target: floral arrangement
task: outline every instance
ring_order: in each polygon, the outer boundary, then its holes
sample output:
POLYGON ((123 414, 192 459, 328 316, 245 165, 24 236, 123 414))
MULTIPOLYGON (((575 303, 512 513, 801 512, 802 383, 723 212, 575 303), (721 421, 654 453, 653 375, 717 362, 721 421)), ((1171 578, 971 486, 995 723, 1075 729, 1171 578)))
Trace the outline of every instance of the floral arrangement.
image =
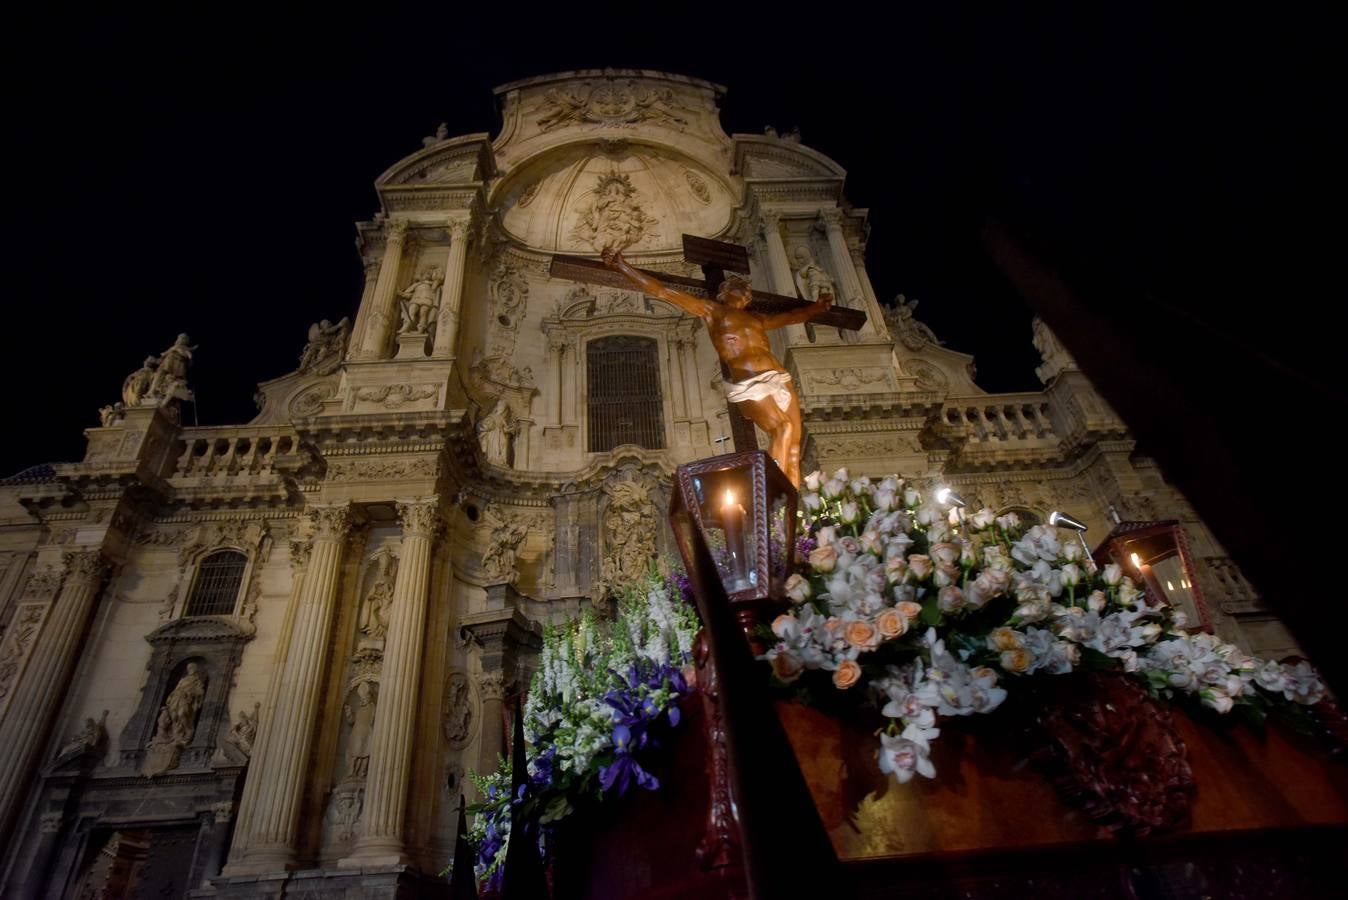
POLYGON ((621 795, 634 786, 654 790, 660 782, 642 763, 679 721, 678 701, 691 690, 683 670, 691 665, 693 642, 699 626, 693 607, 686 602, 686 584, 678 577, 666 581, 653 574, 647 582, 631 587, 619 601, 618 614, 611 623, 598 623, 591 614, 563 626, 546 629, 538 666, 525 705, 526 754, 529 778, 521 796, 511 798, 511 771, 505 760, 496 774, 472 777, 483 799, 471 808, 475 819, 468 838, 477 850, 476 875, 490 884, 499 878, 508 845, 512 806, 540 822, 546 830, 572 813, 580 798, 621 795))
POLYGON ((889 720, 879 737, 879 768, 901 782, 937 775, 929 754, 941 718, 993 712, 1023 678, 1094 668, 1134 673, 1156 696, 1189 695, 1222 714, 1238 708, 1262 718, 1271 708, 1315 705, 1326 688, 1307 663, 1292 665, 1258 661, 1210 634, 1186 634, 1184 613, 1147 594, 1115 563, 1096 570, 1080 544, 1041 524, 1026 528, 1014 513, 998 517, 987 508, 967 516, 938 504, 901 478, 853 478, 842 468, 829 479, 816 472, 806 477, 801 502, 809 527, 803 546, 809 562, 785 584, 793 608, 773 621, 766 658, 778 682, 831 679, 831 691, 858 692, 889 720))

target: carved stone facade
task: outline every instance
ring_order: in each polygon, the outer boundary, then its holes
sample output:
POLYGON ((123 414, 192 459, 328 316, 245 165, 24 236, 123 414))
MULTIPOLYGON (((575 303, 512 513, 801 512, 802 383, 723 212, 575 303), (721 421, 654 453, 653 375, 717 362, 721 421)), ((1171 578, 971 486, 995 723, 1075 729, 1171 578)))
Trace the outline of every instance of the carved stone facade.
POLYGON ((356 227, 365 276, 348 309, 317 309, 296 370, 260 383, 256 419, 234 426, 184 427, 178 414, 193 348, 184 338, 134 372, 88 436, 86 458, 0 481, 0 738, 17 761, 0 774, 0 833, 16 835, 2 850, 0 896, 45 894, 56 885, 95 884, 116 861, 186 847, 183 877, 225 899, 296 889, 379 896, 415 893, 451 859, 458 794, 466 771, 494 766, 510 708, 530 678, 541 625, 610 606, 613 594, 673 548, 664 517, 675 466, 721 453, 729 426, 716 357, 699 323, 659 299, 550 278, 550 255, 622 246, 637 265, 671 275, 698 275, 682 258, 682 233, 745 244, 755 287, 791 295, 829 290, 868 319, 857 333, 793 326, 771 336, 801 392, 808 460, 821 467, 946 481, 971 500, 1036 516, 1067 509, 1101 539, 1119 519, 1181 522, 1218 630, 1252 650, 1296 649, 1232 562, 1046 330, 1024 330, 1044 355, 1042 392, 990 395, 975 384, 972 362, 915 318, 915 301, 881 304, 864 267, 867 215, 846 202, 842 167, 792 136, 725 134, 718 119, 719 86, 681 76, 594 69, 502 86, 500 135, 434 135, 377 179, 380 213, 356 227), (587 362, 592 342, 625 336, 653 343, 663 442, 590 453, 587 362), (227 614, 186 616, 204 561, 222 551, 241 555, 246 565, 227 614))

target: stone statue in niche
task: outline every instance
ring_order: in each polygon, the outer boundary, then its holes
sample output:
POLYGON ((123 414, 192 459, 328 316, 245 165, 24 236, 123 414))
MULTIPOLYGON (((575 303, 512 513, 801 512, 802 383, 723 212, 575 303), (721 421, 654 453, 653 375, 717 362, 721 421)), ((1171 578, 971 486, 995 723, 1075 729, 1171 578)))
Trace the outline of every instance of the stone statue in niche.
POLYGON ((443 277, 438 268, 432 268, 422 272, 408 287, 398 292, 398 296, 405 299, 402 305, 402 322, 398 333, 411 333, 422 334, 427 333, 438 309, 440 297, 440 287, 443 282, 443 277))
POLYGON ((816 263, 809 248, 803 244, 794 249, 794 259, 796 264, 795 283, 800 296, 804 299, 812 302, 817 301, 822 293, 832 296, 836 293, 833 280, 823 268, 816 263))
POLYGON ((83 728, 61 747, 53 761, 53 766, 61 766, 92 753, 104 745, 107 736, 105 727, 108 714, 106 708, 99 719, 87 718, 83 728))
POLYGON ((199 671, 198 663, 192 662, 187 665, 185 673, 165 700, 156 721, 156 731, 148 746, 142 774, 153 776, 177 767, 180 753, 190 742, 195 731, 196 719, 205 695, 205 682, 199 671))
POLYGON ((590 197, 579 210, 579 215, 571 235, 600 253, 624 250, 657 233, 653 230, 658 221, 646 213, 636 195, 636 191, 628 176, 615 170, 600 177, 590 197))
POLYGON ((516 566, 517 550, 527 534, 527 528, 519 518, 513 515, 500 513, 489 506, 484 515, 484 522, 490 530, 488 548, 482 559, 482 569, 491 578, 514 584, 518 577, 516 566))
POLYGON ((336 325, 325 319, 311 325, 308 332, 308 339, 299 361, 298 371, 306 373, 327 374, 335 369, 345 348, 349 332, 349 318, 342 318, 336 325))
POLYGON ((1043 365, 1036 367, 1036 374, 1045 385, 1063 371, 1080 369, 1074 359, 1043 320, 1039 316, 1035 316, 1032 322, 1033 334, 1033 344, 1040 353, 1043 365))
POLYGON ((367 592, 361 612, 359 623, 359 631, 371 640, 382 641, 387 633, 389 612, 392 603, 398 563, 397 558, 390 553, 384 552, 374 560, 375 576, 367 592))
POLYGON ((347 749, 348 767, 347 780, 358 780, 367 777, 370 751, 369 747, 377 701, 371 683, 367 681, 362 681, 355 686, 355 699, 344 707, 345 718, 351 729, 347 749))
POLYGON ((498 399, 491 411, 478 422, 476 430, 484 458, 492 464, 508 468, 513 466, 513 443, 515 435, 519 432, 520 426, 509 406, 503 399, 498 399))
POLYGON ((255 739, 260 711, 260 703, 256 703, 251 715, 245 710, 241 710, 235 723, 221 740, 219 749, 221 757, 228 763, 241 764, 246 763, 250 758, 253 745, 255 739))

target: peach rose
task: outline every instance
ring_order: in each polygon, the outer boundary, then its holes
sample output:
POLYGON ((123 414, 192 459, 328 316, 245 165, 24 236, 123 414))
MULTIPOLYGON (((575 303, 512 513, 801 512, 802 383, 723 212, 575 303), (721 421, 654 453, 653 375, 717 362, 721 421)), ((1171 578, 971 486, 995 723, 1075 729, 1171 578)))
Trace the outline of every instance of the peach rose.
POLYGON ((835 568, 837 560, 837 552, 832 545, 820 545, 809 552, 808 559, 810 566, 816 571, 825 573, 830 572, 835 568))
POLYGON ((958 544, 950 543, 937 543, 930 547, 930 557, 939 566, 952 566, 959 562, 962 548, 958 544))
POLYGON ((1023 640, 1021 634, 1006 626, 1002 626, 992 630, 989 634, 988 639, 989 646, 999 652, 1017 650, 1023 648, 1023 640))
POLYGON ((871 649, 878 642, 875 626, 864 620, 854 620, 847 624, 844 635, 848 643, 859 649, 871 649))
POLYGON ((1006 671, 1017 674, 1025 673, 1033 662, 1033 655, 1023 649, 1013 649, 1002 652, 1000 660, 1001 667, 1006 671))
POLYGON ((784 587, 784 591, 791 600, 798 604, 803 603, 811 597, 812 590, 808 581, 799 574, 793 574, 787 580, 784 587))
POLYGON ((784 683, 789 683, 797 679, 801 674, 804 668, 802 660, 793 651, 781 651, 771 661, 771 665, 774 675, 784 683))
POLYGON ((887 640, 896 638, 903 635, 906 631, 908 626, 907 620, 899 610, 891 608, 884 611, 876 619, 876 626, 882 638, 887 640))
POLYGON ((912 601, 902 601, 896 605, 897 611, 907 619, 911 620, 917 618, 923 609, 919 603, 912 601))
POLYGON ((914 554, 909 557, 908 561, 909 569, 917 580, 924 580, 932 574, 934 567, 929 557, 921 554, 914 554))
POLYGON ((843 660, 839 665, 833 676, 833 682, 836 687, 843 690, 850 688, 857 683, 861 675, 861 668, 854 660, 843 660))

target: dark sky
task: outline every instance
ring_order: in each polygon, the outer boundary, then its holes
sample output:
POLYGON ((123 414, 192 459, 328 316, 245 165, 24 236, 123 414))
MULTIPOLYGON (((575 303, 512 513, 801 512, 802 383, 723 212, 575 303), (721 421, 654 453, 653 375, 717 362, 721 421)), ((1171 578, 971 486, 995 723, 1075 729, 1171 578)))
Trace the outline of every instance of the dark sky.
MULTIPOLYGON (((977 235, 985 216, 1015 209, 1128 252, 1121 263, 1158 281, 1193 275, 1193 261, 1211 253, 1227 268, 1241 249, 1213 237, 1248 220, 1268 229, 1267 200, 1303 189, 1302 150, 1333 127, 1315 95, 1294 86, 1319 80, 1330 32, 1305 22, 1215 19, 1208 13, 1120 5, 1111 18, 1086 20, 1020 13, 995 17, 867 13, 860 4, 833 8, 834 27, 776 6, 752 28, 714 7, 681 12, 671 3, 654 23, 625 12, 498 5, 481 13, 431 13, 388 7, 360 17, 348 14, 104 17, 65 13, 11 23, 1 64, 8 89, 7 322, 1 366, 12 426, 0 452, 0 475, 40 462, 78 459, 99 406, 118 399, 123 377, 185 330, 200 347, 191 377, 202 425, 244 422, 254 414, 253 384, 291 371, 312 320, 353 315, 361 284, 352 224, 377 212, 372 180, 445 120, 451 134, 500 130, 491 87, 518 78, 575 68, 640 66, 706 78, 728 87, 722 121, 728 132, 801 127, 805 142, 846 167, 851 202, 870 209, 869 271, 882 301, 904 292, 947 345, 977 356, 980 384, 992 391, 1036 388, 1028 308, 987 259, 977 235)), ((1198 314, 1227 309, 1217 292, 1198 314)))

